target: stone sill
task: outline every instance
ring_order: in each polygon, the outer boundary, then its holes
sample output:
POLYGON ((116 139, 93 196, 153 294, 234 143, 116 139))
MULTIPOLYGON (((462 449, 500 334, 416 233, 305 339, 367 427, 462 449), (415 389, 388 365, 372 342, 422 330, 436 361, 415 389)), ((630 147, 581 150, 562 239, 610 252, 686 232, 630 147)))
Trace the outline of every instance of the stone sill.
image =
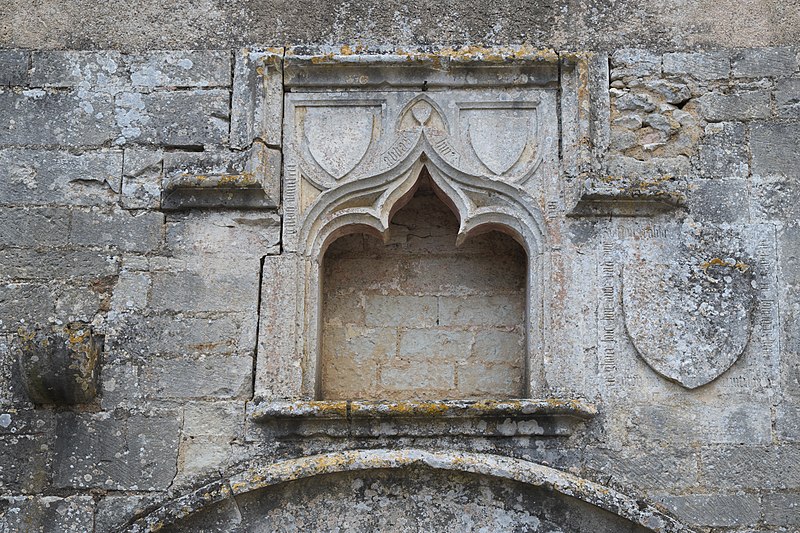
POLYGON ((311 436, 317 434, 332 436, 384 436, 388 435, 409 436, 462 435, 507 437, 512 436, 570 436, 577 425, 594 417, 598 411, 593 404, 579 400, 549 399, 524 399, 486 400, 435 400, 370 401, 354 400, 330 401, 256 401, 249 410, 251 419, 270 427, 277 436, 311 436))

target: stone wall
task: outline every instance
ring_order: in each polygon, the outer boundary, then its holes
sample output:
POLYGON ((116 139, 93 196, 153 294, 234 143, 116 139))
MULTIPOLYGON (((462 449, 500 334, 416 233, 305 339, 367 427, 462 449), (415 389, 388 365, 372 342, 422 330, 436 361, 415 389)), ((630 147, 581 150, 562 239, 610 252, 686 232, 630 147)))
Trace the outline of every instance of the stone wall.
MULTIPOLYGON (((127 527, 177 499, 195 510, 214 482, 235 493, 235 475, 296 458, 344 450, 400 447, 482 453, 541 464, 628 495, 702 531, 791 531, 800 526, 800 167, 800 69, 797 7, 776 2, 627 3, 609 7, 588 2, 511 5, 433 7, 423 16, 401 6, 320 6, 309 11, 283 3, 205 2, 204 9, 133 2, 125 12, 94 3, 10 3, 0 23, 0 184, 0 531, 110 531, 127 527), (543 425, 521 434, 523 422, 501 419, 466 436, 448 422, 423 416, 423 426, 356 420, 352 406, 330 427, 302 426, 283 439, 284 426, 257 421, 252 409, 264 394, 289 400, 301 365, 282 359, 296 328, 292 287, 300 277, 286 249, 282 150, 283 49, 240 49, 254 42, 291 45, 362 42, 368 47, 438 44, 530 42, 537 48, 596 51, 606 103, 594 103, 590 112, 601 126, 595 134, 596 165, 584 174, 564 172, 553 179, 579 188, 576 208, 570 195, 538 197, 552 248, 546 285, 556 288, 545 304, 547 349, 539 350, 533 379, 543 397, 588 400, 599 414, 574 432, 543 425), (653 307, 691 305, 691 296, 666 303, 647 299, 648 289, 670 279, 636 274, 635 265, 683 264, 683 256, 671 257, 676 242, 706 262, 703 272, 714 280, 738 275, 725 251, 744 250, 752 287, 752 329, 743 348, 717 378, 697 387, 650 356, 648 335, 636 335, 653 307), (77 406, 34 405, 23 385, 16 346, 19 328, 34 323, 52 326, 81 322, 103 339, 96 399, 77 406)), ((405 476, 372 468, 364 474, 330 474, 321 489, 314 482, 294 481, 275 501, 331 499, 347 517, 341 493, 393 505, 420 483, 447 488, 446 513, 470 501, 473 524, 562 520, 550 507, 535 517, 521 501, 561 501, 506 481, 413 470, 405 476)), ((322 528, 323 517, 238 495, 199 517, 201 523, 237 524, 285 512, 322 528)), ((386 247, 366 237, 344 237, 329 249, 331 273, 360 245, 376 255, 386 247)), ((403 505, 418 509, 441 491, 427 489, 403 505)), ((335 322, 336 290, 330 290, 326 326, 335 322)), ((413 524, 443 524, 442 519, 417 512, 413 524)), ((358 273, 348 267, 342 287, 358 286, 358 273)), ((503 333, 517 334, 516 323, 491 322, 503 333)), ((503 303, 517 309, 519 283, 503 303)), ((546 52, 562 65, 576 54, 546 52)), ((496 311, 489 302, 480 312, 481 319, 496 311)), ((493 396, 517 395, 515 385, 493 396)), ((322 398, 351 396, 324 390, 322 398)), ((395 260, 390 242, 384 264, 395 260)), ((318 54, 342 53, 339 45, 318 54)), ((487 242, 481 235, 463 246, 487 242)), ((712 371, 725 365, 710 358, 712 371)))

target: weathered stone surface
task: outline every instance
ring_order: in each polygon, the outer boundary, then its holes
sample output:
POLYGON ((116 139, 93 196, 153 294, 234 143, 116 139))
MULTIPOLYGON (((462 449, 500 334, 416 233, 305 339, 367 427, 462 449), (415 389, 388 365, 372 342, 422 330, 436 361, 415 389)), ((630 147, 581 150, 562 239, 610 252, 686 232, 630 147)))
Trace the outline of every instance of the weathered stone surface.
POLYGON ((732 72, 734 77, 754 78, 759 77, 783 77, 795 71, 797 66, 796 53, 794 49, 786 47, 776 48, 759 48, 738 50, 734 53, 732 59, 732 72))
POLYGON ((282 48, 266 51, 243 49, 235 53, 234 85, 232 99, 232 110, 230 134, 230 144, 232 148, 245 149, 258 139, 271 146, 278 146, 281 142, 283 111, 283 81, 282 48))
POLYGON ((786 526, 800 526, 800 496, 796 493, 776 493, 763 495, 763 502, 764 522, 769 525, 786 526))
POLYGON ((44 254, 36 249, 22 248, 8 248, 0 252, 0 265, 2 269, 0 279, 29 280, 76 279, 100 280, 116 274, 118 269, 118 261, 106 253, 86 250, 57 249, 44 254))
POLYGON ((796 489, 800 484, 800 448, 796 445, 770 446, 740 446, 722 445, 701 449, 701 464, 700 481, 708 486, 715 486, 721 489, 796 489))
POLYGON ((253 312, 256 308, 258 296, 257 291, 259 283, 259 261, 255 259, 240 259, 237 271, 231 272, 218 263, 202 271, 153 272, 149 306, 157 311, 192 312, 232 311, 253 312))
POLYGON ((711 527, 738 526, 756 526, 760 521, 761 514, 759 497, 749 494, 697 494, 685 496, 669 496, 658 499, 664 506, 689 525, 711 527))
POLYGON ((67 243, 71 213, 68 209, 48 208, 0 208, 0 245, 13 246, 61 246, 67 243))
POLYGON ((729 368, 743 352, 750 337, 752 313, 755 305, 754 276, 755 267, 754 254, 746 236, 721 229, 687 227, 677 233, 680 244, 654 239, 632 243, 629 258, 623 272, 623 305, 626 328, 637 351, 656 372, 692 390, 715 379, 729 368))
POLYGON ((19 92, 8 90, 0 92, 0 146, 46 146, 55 145, 75 147, 104 145, 116 137, 114 122, 113 104, 111 96, 96 93, 72 92, 56 92, 51 90, 32 89, 19 92))
POLYGON ((139 88, 174 87, 187 88, 204 87, 228 87, 231 83, 231 53, 227 50, 196 50, 194 51, 157 51, 134 55, 129 59, 130 65, 130 80, 133 86, 139 88))
POLYGON ((114 150, 89 151, 76 155, 69 152, 22 149, 0 150, 0 200, 3 204, 30 205, 106 205, 117 202, 122 174, 122 152, 114 150))
POLYGON ((82 531, 93 522, 95 508, 94 499, 87 495, 74 495, 65 497, 54 496, 32 497, 17 496, 0 499, 0 527, 4 531, 20 531, 46 533, 53 531, 76 533, 82 531))
POLYGON ((695 220, 717 224, 726 224, 748 223, 751 214, 747 208, 749 201, 749 182, 745 179, 710 179, 708 180, 698 180, 693 183, 693 190, 687 202, 687 207, 695 220))
POLYGON ((140 510, 140 505, 146 502, 146 496, 134 495, 118 495, 110 494, 102 498, 97 504, 96 512, 94 518, 95 531, 114 531, 125 525, 131 516, 138 510, 140 510))
POLYGON ((667 74, 672 74, 689 75, 701 80, 713 80, 725 78, 729 76, 731 69, 731 61, 727 52, 721 51, 719 52, 707 52, 687 53, 681 52, 664 54, 663 59, 663 71, 667 74))
POLYGON ((788 79, 778 80, 774 95, 777 108, 778 117, 792 119, 800 118, 800 78, 792 78, 788 79))
POLYGON ((124 149, 124 165, 122 178, 121 205, 127 209, 151 209, 160 207, 163 172, 163 153, 159 150, 153 150, 137 147, 124 149))
POLYGON ((746 178, 749 173, 749 156, 744 124, 733 122, 725 122, 716 124, 710 124, 706 126, 704 136, 699 146, 699 162, 701 174, 706 177, 727 177, 746 178))
POLYGON ((63 413, 59 416, 55 447, 54 472, 54 486, 60 488, 99 488, 115 490, 162 490, 168 487, 176 473, 176 462, 180 419, 176 412, 162 411, 145 414, 129 413, 116 411, 93 414, 63 413))
POLYGON ((26 84, 28 80, 29 58, 28 52, 21 50, 4 50, 0 52, 0 86, 21 86, 26 84))
POLYGON ((204 355, 197 357, 159 357, 150 364, 143 367, 140 376, 140 385, 147 398, 243 398, 251 395, 253 362, 251 356, 228 355, 230 356, 204 355))
POLYGON ((77 245, 90 246, 108 246, 125 251, 142 252, 148 252, 158 247, 162 241, 164 222, 164 216, 156 212, 148 212, 137 214, 121 211, 102 211, 98 210, 84 211, 75 210, 72 215, 70 242, 77 245))
POLYGON ((743 121, 768 118, 772 115, 769 91, 750 91, 725 94, 713 92, 704 95, 698 99, 698 103, 701 116, 710 122, 729 121, 743 121))
POLYGON ((6 330, 15 330, 22 323, 28 322, 45 321, 53 317, 54 307, 51 293, 47 286, 41 283, 23 283, 5 283, 0 286, 0 324, 6 330))
POLYGON ((794 123, 760 123, 752 126, 750 140, 752 156, 752 169, 754 175, 763 176, 779 174, 788 176, 797 177, 800 167, 800 152, 796 148, 800 142, 800 124, 794 123))
POLYGON ((160 92, 147 94, 127 92, 116 95, 114 115, 121 134, 116 140, 117 144, 133 143, 142 144, 152 144, 170 147, 198 147, 221 144, 227 135, 229 118, 229 92, 221 89, 160 92))
POLYGON ((661 56, 647 50, 635 49, 624 49, 615 51, 611 56, 611 81, 627 77, 639 77, 659 74, 661 70, 661 56))
POLYGON ((15 434, 11 433, 0 435, 0 478, 4 491, 10 491, 14 493, 35 493, 43 491, 50 483, 52 475, 53 457, 52 428, 49 435, 45 431, 30 433, 15 434))
POLYGON ((123 87, 126 81, 127 71, 122 54, 116 51, 36 51, 32 53, 31 62, 30 84, 34 87, 63 88, 77 87, 83 90, 91 89, 98 92, 115 93, 123 87))
POLYGON ((684 447, 678 452, 663 453, 665 448, 649 445, 646 453, 633 447, 624 447, 615 450, 611 449, 594 448, 585 450, 585 461, 587 468, 596 472, 596 476, 603 481, 613 480, 630 487, 635 487, 640 491, 659 491, 668 490, 677 491, 695 484, 698 474, 698 458, 694 451, 684 447))

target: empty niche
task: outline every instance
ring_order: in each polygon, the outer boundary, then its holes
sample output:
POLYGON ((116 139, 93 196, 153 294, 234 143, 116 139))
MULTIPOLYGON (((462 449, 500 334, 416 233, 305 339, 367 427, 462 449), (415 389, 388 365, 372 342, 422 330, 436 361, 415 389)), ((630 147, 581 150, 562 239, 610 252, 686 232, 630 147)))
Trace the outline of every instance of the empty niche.
POLYGON ((359 233, 342 236, 331 244, 324 255, 322 284, 323 298, 321 366, 321 399, 383 399, 388 400, 435 399, 518 398, 524 396, 526 346, 525 325, 527 260, 524 249, 511 237, 495 230, 475 236, 456 248, 457 218, 435 193, 424 169, 413 198, 393 216, 387 245, 371 235, 359 233))

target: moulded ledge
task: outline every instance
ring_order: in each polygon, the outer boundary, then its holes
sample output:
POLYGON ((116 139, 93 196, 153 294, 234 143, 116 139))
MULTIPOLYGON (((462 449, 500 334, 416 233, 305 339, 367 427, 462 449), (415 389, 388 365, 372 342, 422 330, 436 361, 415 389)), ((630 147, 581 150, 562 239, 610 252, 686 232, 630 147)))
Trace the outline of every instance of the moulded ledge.
POLYGON ((276 436, 309 436, 317 434, 332 436, 383 436, 387 435, 414 436, 459 435, 490 436, 520 436, 525 435, 570 436, 577 425, 595 416, 598 412, 594 405, 582 400, 560 399, 510 399, 506 400, 484 399, 480 400, 436 400, 366 401, 362 400, 324 401, 257 401, 250 407, 250 415, 254 421, 270 426, 276 436))
POLYGON ((606 176, 589 178, 584 183, 578 200, 570 214, 574 216, 604 216, 608 215, 627 216, 647 216, 681 207, 687 202, 688 183, 686 179, 669 176, 662 176, 654 178, 606 176))

